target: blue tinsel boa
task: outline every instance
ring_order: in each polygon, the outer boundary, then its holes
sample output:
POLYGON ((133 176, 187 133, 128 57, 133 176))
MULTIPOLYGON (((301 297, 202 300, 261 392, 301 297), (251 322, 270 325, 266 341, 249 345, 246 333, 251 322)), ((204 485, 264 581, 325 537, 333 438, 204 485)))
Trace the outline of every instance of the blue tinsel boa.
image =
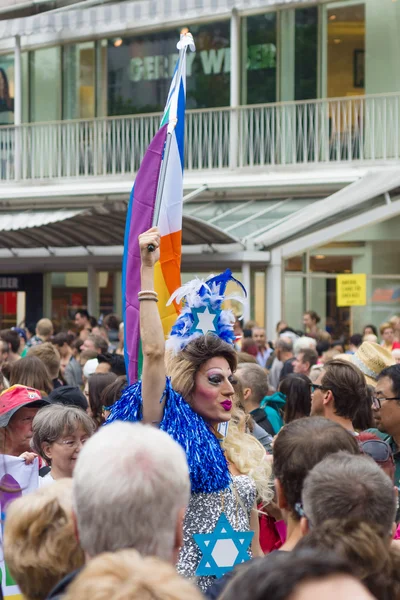
MULTIPOLYGON (((160 424, 160 429, 166 432, 181 445, 185 452, 189 467, 192 493, 205 493, 218 492, 228 487, 231 480, 228 468, 228 464, 218 440, 205 422, 172 387, 169 378, 167 378, 165 393, 166 400, 163 419, 160 424)), ((139 381, 125 389, 121 397, 112 407, 106 424, 119 420, 137 422, 142 420, 142 407, 141 382, 139 381)))

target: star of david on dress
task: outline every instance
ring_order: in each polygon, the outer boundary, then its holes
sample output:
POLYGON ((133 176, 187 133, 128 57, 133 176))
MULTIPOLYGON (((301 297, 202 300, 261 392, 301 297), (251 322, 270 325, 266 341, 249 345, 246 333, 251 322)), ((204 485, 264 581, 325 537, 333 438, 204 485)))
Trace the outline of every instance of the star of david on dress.
POLYGON ((208 332, 217 333, 218 321, 220 311, 212 309, 208 306, 204 307, 192 308, 192 312, 194 320, 190 333, 200 333, 205 336, 208 332))
POLYGON ((232 527, 225 513, 222 512, 217 522, 213 532, 204 534, 194 534, 193 538, 201 551, 203 555, 196 572, 196 576, 213 576, 220 578, 226 573, 232 570, 238 565, 250 560, 248 552, 254 533, 251 531, 235 531, 232 527))

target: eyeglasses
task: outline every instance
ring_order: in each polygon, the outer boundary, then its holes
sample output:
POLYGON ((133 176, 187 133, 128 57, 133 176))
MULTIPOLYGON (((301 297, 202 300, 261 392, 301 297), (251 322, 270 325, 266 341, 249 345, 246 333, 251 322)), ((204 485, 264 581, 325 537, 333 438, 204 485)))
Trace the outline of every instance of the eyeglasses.
POLYGON ((378 397, 374 396, 372 399, 372 404, 374 408, 380 409, 381 407, 381 402, 383 401, 400 400, 400 397, 378 397))
POLYGON ((393 455, 390 447, 388 443, 383 440, 368 440, 359 443, 362 453, 370 455, 376 463, 384 463, 389 460, 393 461, 393 455))
POLYGON ((310 386, 311 393, 314 393, 316 389, 323 390, 327 390, 327 388, 321 385, 312 383, 310 386))
POLYGON ((68 439, 66 440, 56 441, 57 444, 64 446, 72 450, 72 449, 76 449, 81 445, 83 446, 88 440, 90 438, 83 438, 85 439, 77 440, 68 439))

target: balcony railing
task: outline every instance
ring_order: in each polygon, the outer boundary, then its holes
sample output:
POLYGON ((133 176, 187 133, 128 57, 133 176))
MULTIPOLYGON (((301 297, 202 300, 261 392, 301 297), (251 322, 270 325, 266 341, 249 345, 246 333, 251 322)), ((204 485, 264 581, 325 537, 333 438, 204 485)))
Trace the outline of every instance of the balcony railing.
MULTIPOLYGON (((187 170, 192 170, 337 163, 400 159, 400 93, 393 94, 284 103, 241 107, 188 111, 186 120, 185 165, 187 170)), ((135 174, 146 149, 159 126, 160 114, 148 114, 123 117, 22 125, 18 127, 8 126, 0 127, 0 179, 9 181, 135 174)))

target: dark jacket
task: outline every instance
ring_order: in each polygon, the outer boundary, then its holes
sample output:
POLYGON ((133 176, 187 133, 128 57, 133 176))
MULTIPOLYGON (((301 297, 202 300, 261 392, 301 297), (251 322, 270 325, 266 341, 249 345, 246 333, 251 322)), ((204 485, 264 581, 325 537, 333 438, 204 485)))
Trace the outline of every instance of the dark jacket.
POLYGON ((284 363, 279 377, 280 381, 285 377, 290 374, 293 373, 293 364, 295 360, 295 357, 293 357, 289 359, 284 363))
POLYGON ((275 434, 274 430, 268 418, 267 417, 266 413, 263 408, 258 408, 250 412, 251 415, 255 422, 260 426, 269 434, 272 436, 276 435, 275 434))
POLYGON ((53 589, 48 596, 46 600, 61 600, 66 593, 69 586, 77 576, 80 573, 81 569, 77 569, 63 578, 53 589))

